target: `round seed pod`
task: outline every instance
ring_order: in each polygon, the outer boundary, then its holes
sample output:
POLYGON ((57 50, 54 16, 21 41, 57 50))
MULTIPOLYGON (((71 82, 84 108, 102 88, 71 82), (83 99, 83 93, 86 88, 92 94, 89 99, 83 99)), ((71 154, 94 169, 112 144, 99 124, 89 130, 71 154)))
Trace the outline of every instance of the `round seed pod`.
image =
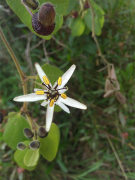
POLYGON ((33 10, 36 10, 38 8, 39 4, 40 3, 36 0, 23 0, 23 3, 33 10))
POLYGON ((0 125, 3 121, 3 115, 4 114, 0 113, 0 125))
POLYGON ((23 150, 27 147, 26 146, 24 143, 20 142, 21 143, 18 143, 17 147, 19 150, 23 150))
POLYGON ((45 129, 44 127, 40 127, 38 131, 38 134, 40 138, 45 138, 48 134, 48 133, 45 129))
POLYGON ((50 35, 53 31, 55 27, 55 21, 52 25, 48 26, 44 26, 38 19, 38 13, 35 13, 32 18, 32 26, 35 32, 40 35, 46 36, 50 35))
POLYGON ((38 16, 38 20, 45 26, 49 26, 53 24, 55 20, 55 15, 56 15, 54 7, 52 4, 47 2, 47 3, 42 4, 42 5, 39 10, 38 16))
POLYGON ((22 131, 24 131, 24 135, 28 138, 30 139, 33 138, 34 134, 31 130, 32 129, 26 128, 22 131))
POLYGON ((35 150, 39 148, 40 146, 40 142, 36 140, 34 141, 33 141, 29 144, 30 148, 30 149, 35 150))

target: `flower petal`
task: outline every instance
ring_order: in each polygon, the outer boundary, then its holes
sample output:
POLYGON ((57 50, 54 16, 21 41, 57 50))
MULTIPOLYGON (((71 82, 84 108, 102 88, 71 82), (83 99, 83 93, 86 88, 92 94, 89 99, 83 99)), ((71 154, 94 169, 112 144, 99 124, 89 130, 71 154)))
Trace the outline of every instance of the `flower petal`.
MULTIPOLYGON (((77 66, 73 65, 63 74, 62 78, 62 82, 61 85, 58 85, 57 89, 63 88, 68 81, 72 75, 76 67, 77 66)), ((53 88, 57 85, 57 81, 56 81, 53 86, 53 88)))
POLYGON ((34 92, 39 91, 44 89, 40 89, 34 88, 34 92))
MULTIPOLYGON (((40 78, 42 82, 44 82, 43 78, 45 75, 48 79, 49 81, 49 79, 41 67, 38 63, 35 63, 35 67, 40 78)), ((49 83, 51 87, 52 87, 51 83, 49 83)))
POLYGON ((31 93, 31 94, 24 95, 16 97, 13 99, 14 101, 23 102, 32 102, 46 99, 47 98, 46 94, 42 95, 36 95, 35 93, 31 93))
POLYGON ((62 83, 59 87, 58 85, 58 88, 63 88, 68 81, 72 75, 76 67, 77 66, 73 65, 63 74, 62 79, 62 83))
POLYGON ((50 102, 45 100, 41 103, 41 106, 45 106, 44 107, 50 102))
POLYGON ((70 113, 70 111, 68 107, 66 106, 58 99, 56 103, 58 105, 62 108, 65 112, 70 113))
POLYGON ((46 126, 45 127, 47 132, 49 132, 51 125, 53 117, 54 108, 54 104, 51 108, 49 103, 48 105, 46 115, 46 126))
POLYGON ((59 90, 58 89, 58 93, 61 94, 67 91, 69 89, 67 88, 59 90))
POLYGON ((61 97, 59 97, 60 101, 69 106, 81 109, 87 109, 87 106, 73 99, 68 97, 65 99, 64 99, 61 97))

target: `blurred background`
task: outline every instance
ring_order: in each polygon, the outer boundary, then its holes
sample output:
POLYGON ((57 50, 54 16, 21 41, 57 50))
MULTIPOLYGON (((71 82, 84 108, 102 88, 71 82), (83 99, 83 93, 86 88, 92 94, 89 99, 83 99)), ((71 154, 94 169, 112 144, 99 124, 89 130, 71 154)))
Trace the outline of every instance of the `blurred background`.
MULTIPOLYGON (((64 17, 64 22, 62 28, 55 34, 51 40, 47 41, 42 39, 31 32, 21 21, 10 8, 5 0, 0 2, 0 24, 7 39, 15 53, 18 59, 22 69, 26 75, 36 75, 34 64, 36 61, 41 65, 48 63, 59 68, 64 72, 73 64, 76 64, 76 70, 67 85, 69 89, 67 95, 87 105, 88 109, 84 111, 79 109, 70 108, 71 114, 68 114, 63 111, 54 113, 53 121, 59 126, 61 135, 59 147, 57 155, 53 162, 49 162, 41 157, 36 169, 31 172, 19 168, 15 162, 13 157, 14 151, 9 148, 4 142, 2 138, 6 121, 3 122, 0 128, 0 180, 27 180, 31 179, 36 180, 91 180, 112 180, 135 179, 135 111, 135 43, 135 0, 118 0, 94 0, 105 12, 105 22, 102 30, 102 34, 97 38, 99 42, 102 52, 110 63, 114 64, 118 80, 121 88, 121 92, 126 98, 126 103, 124 106, 119 103, 115 97, 103 98, 104 92, 105 82, 107 75, 107 71, 104 67, 102 60, 98 55, 98 51, 95 43, 90 34, 84 34, 79 37, 72 37, 71 31, 68 27, 69 22, 72 18, 72 12, 64 17), (125 177, 123 172, 127 173, 125 177)), ((0 110, 6 117, 8 112, 20 110, 22 104, 14 102, 13 98, 22 94, 21 81, 15 66, 10 56, 1 39, 0 40, 0 110)), ((38 103, 29 103, 28 109, 32 111, 34 120, 40 125, 44 125, 44 115, 47 110, 38 103)), ((33 83, 28 85, 28 93, 33 92, 33 83)))

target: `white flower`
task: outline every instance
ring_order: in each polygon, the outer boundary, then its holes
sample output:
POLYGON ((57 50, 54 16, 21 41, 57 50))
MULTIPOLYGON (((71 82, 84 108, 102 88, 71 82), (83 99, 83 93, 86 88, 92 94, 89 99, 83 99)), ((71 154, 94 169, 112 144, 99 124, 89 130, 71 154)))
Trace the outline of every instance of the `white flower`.
POLYGON ((71 66, 63 75, 63 76, 58 78, 57 82, 52 86, 47 76, 42 69, 38 63, 35 63, 35 66, 38 74, 42 82, 42 86, 43 84, 45 88, 43 89, 34 89, 35 93, 33 93, 16 97, 15 96, 14 101, 23 102, 32 102, 41 100, 45 100, 41 103, 41 106, 46 106, 47 104, 46 121, 46 129, 47 133, 50 129, 50 127, 52 122, 54 109, 55 104, 60 106, 62 109, 68 113, 70 113, 69 109, 66 105, 77 108, 82 109, 87 109, 86 105, 83 104, 73 99, 66 96, 67 95, 63 93, 69 89, 66 87, 65 86, 66 84, 72 75, 74 71, 76 66, 74 65, 71 66))

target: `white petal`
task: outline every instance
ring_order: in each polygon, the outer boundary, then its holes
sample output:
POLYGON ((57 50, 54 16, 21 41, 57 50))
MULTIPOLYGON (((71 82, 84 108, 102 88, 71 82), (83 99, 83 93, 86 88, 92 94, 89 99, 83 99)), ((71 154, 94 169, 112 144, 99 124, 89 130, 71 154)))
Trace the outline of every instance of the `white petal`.
POLYGON ((65 89, 58 90, 59 94, 61 94, 67 91, 68 89, 69 88, 65 89))
POLYGON ((62 108, 65 112, 70 113, 70 111, 68 107, 66 106, 58 99, 59 100, 55 103, 58 105, 62 108))
POLYGON ((69 106, 81 109, 87 109, 87 106, 73 99, 68 97, 65 99, 61 98, 63 97, 58 97, 60 98, 60 101, 69 106))
POLYGON ((76 67, 77 66, 73 65, 63 74, 62 79, 62 83, 59 87, 58 85, 58 89, 64 87, 65 85, 68 81, 72 75, 76 67))
POLYGON ((36 95, 35 93, 31 93, 31 94, 24 95, 16 97, 13 99, 14 101, 23 102, 32 102, 46 99, 47 98, 46 94, 42 95, 36 95))
POLYGON ((53 86, 53 88, 57 85, 57 81, 56 81, 53 86))
POLYGON ((48 90, 40 89, 34 88, 35 93, 37 91, 41 91, 48 92, 48 90))
MULTIPOLYGON (((38 63, 35 63, 35 67, 40 78, 42 82, 44 82, 43 77, 44 76, 45 76, 49 79, 41 67, 38 63)), ((53 86, 51 84, 50 82, 50 86, 53 86)))
POLYGON ((34 88, 34 92, 43 90, 44 89, 40 89, 34 88))
POLYGON ((46 116, 46 126, 45 127, 47 132, 49 132, 51 125, 53 117, 54 108, 54 104, 51 108, 50 105, 51 104, 48 104, 46 116))
POLYGON ((41 106, 46 106, 49 102, 50 101, 46 101, 44 100, 41 104, 41 106))
MULTIPOLYGON (((57 89, 63 88, 68 81, 72 75, 76 67, 77 66, 73 65, 63 74, 62 79, 62 84, 57 87, 57 89)), ((57 81, 56 81, 53 86, 53 88, 57 85, 57 81)))

